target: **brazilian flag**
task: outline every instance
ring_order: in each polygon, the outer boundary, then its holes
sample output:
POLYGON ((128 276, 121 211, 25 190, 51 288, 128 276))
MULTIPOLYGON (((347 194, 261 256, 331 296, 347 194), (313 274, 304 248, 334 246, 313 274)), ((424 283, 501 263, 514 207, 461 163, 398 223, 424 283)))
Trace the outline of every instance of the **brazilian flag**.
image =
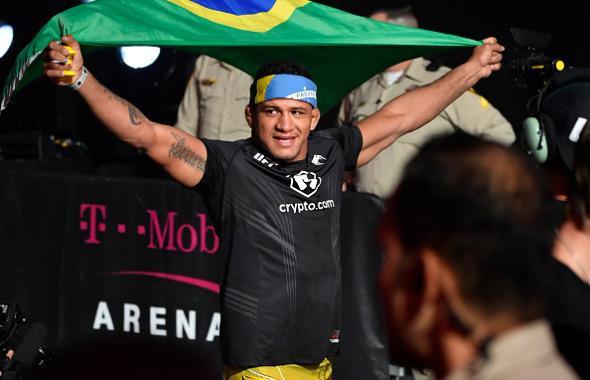
POLYGON ((350 91, 372 76, 393 64, 412 58, 439 52, 456 47, 474 47, 482 42, 446 34, 414 28, 408 28, 353 15, 330 7, 304 0, 97 0, 90 3, 76 6, 53 17, 19 55, 5 84, 0 111, 6 107, 12 94, 42 73, 42 63, 39 57, 50 41, 71 33, 79 41, 84 52, 101 47, 146 45, 168 47, 200 52, 231 64, 253 75, 262 63, 278 58, 293 59, 307 67, 318 86, 319 107, 325 110, 335 104, 350 91))

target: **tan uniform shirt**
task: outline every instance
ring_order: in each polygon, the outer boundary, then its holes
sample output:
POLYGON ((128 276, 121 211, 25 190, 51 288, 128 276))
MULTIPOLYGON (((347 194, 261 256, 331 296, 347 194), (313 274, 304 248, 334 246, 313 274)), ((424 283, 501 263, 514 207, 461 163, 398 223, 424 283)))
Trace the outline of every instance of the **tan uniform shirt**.
POLYGON ((478 360, 472 367, 452 374, 445 380, 565 380, 571 380, 579 378, 574 371, 560 355, 557 351, 551 331, 547 322, 541 320, 530 323, 501 335, 493 339, 487 351, 487 358, 478 360))
POLYGON ((194 72, 187 85, 183 99, 178 110, 176 127, 181 129, 192 135, 202 138, 225 140, 231 141, 250 137, 251 131, 245 120, 244 110, 249 100, 249 89, 253 80, 251 76, 230 65, 207 56, 201 55, 196 60, 194 72))
MULTIPOLYGON (((462 130, 471 134, 509 145, 515 140, 513 129, 507 120, 486 99, 472 91, 468 91, 461 96, 445 109, 441 114, 421 128, 402 136, 393 144, 384 150, 368 164, 358 169, 355 174, 355 183, 358 191, 373 193, 383 198, 388 197, 400 181, 403 169, 408 161, 416 154, 421 146, 435 136, 443 134, 450 134, 458 130, 462 130)), ((435 71, 427 71, 428 61, 422 58, 414 59, 402 75, 393 85, 388 85, 383 72, 363 84, 344 99, 339 112, 339 123, 355 123, 374 113, 390 100, 414 88, 428 84, 437 79, 451 69, 442 67, 435 71)))

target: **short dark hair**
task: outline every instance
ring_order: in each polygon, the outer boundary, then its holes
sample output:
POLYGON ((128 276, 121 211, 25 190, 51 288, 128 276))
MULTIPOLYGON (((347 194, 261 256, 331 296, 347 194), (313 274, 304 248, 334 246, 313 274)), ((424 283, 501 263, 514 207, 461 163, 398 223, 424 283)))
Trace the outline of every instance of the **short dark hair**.
POLYGON ((577 143, 575 149, 575 156, 573 172, 574 176, 572 186, 569 205, 569 213, 578 228, 584 229, 588 223, 588 219, 590 216, 590 126, 586 125, 583 130, 577 143))
POLYGON ((412 6, 408 4, 404 4, 406 5, 402 5, 395 7, 389 7, 376 9, 372 14, 377 13, 385 13, 389 19, 393 19, 406 16, 410 16, 415 17, 412 6))
POLYGON ((419 25, 416 15, 414 13, 412 6, 408 4, 404 5, 399 6, 395 7, 382 8, 378 9, 371 13, 371 15, 375 15, 377 13, 384 13, 389 21, 394 23, 394 24, 413 27, 418 27, 419 25))
POLYGON ((284 74, 291 74, 305 77, 313 81, 313 80, 307 69, 302 65, 295 61, 284 59, 277 59, 263 64, 258 70, 250 87, 250 94, 249 105, 252 106, 255 104, 256 88, 256 83, 258 79, 263 78, 269 75, 284 74))
POLYGON ((411 255, 426 249, 432 250, 450 266, 456 275, 460 292, 465 302, 486 313, 510 312, 522 321, 538 318, 543 312, 543 295, 539 289, 552 251, 554 225, 549 208, 550 192, 541 175, 521 152, 512 151, 498 144, 461 133, 437 138, 426 144, 418 155, 408 165, 398 189, 388 201, 384 222, 395 229, 404 254, 411 255))

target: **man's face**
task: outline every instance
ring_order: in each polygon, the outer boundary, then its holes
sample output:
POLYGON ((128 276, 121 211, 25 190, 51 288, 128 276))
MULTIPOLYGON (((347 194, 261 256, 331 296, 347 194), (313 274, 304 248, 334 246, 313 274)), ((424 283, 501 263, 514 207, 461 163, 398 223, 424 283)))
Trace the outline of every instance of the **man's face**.
POLYGON ((246 118, 253 131, 253 135, 276 160, 287 162, 299 161, 305 159, 307 154, 307 142, 310 131, 316 128, 320 115, 319 110, 312 107, 309 103, 297 100, 280 98, 268 100, 253 107, 246 107, 246 118))

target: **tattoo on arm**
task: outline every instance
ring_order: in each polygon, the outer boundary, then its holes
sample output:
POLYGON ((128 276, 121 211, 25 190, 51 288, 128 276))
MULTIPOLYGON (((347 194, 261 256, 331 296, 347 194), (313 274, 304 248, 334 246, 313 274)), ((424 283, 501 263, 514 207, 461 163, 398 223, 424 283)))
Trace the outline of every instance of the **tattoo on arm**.
POLYGON ((183 161, 197 170, 204 173, 206 162, 206 160, 202 159, 198 154, 185 145, 185 138, 178 135, 174 133, 171 133, 176 140, 176 142, 171 145, 169 152, 169 157, 177 159, 183 161))
POLYGON ((102 90, 107 93, 108 96, 116 100, 128 108, 129 121, 130 121, 132 125, 138 125, 143 123, 141 119, 146 117, 133 105, 124 99, 115 94, 106 88, 107 87, 102 86, 102 90))
POLYGON ((131 104, 128 104, 128 108, 129 118, 131 124, 136 125, 142 124, 140 119, 143 115, 136 107, 131 104))

